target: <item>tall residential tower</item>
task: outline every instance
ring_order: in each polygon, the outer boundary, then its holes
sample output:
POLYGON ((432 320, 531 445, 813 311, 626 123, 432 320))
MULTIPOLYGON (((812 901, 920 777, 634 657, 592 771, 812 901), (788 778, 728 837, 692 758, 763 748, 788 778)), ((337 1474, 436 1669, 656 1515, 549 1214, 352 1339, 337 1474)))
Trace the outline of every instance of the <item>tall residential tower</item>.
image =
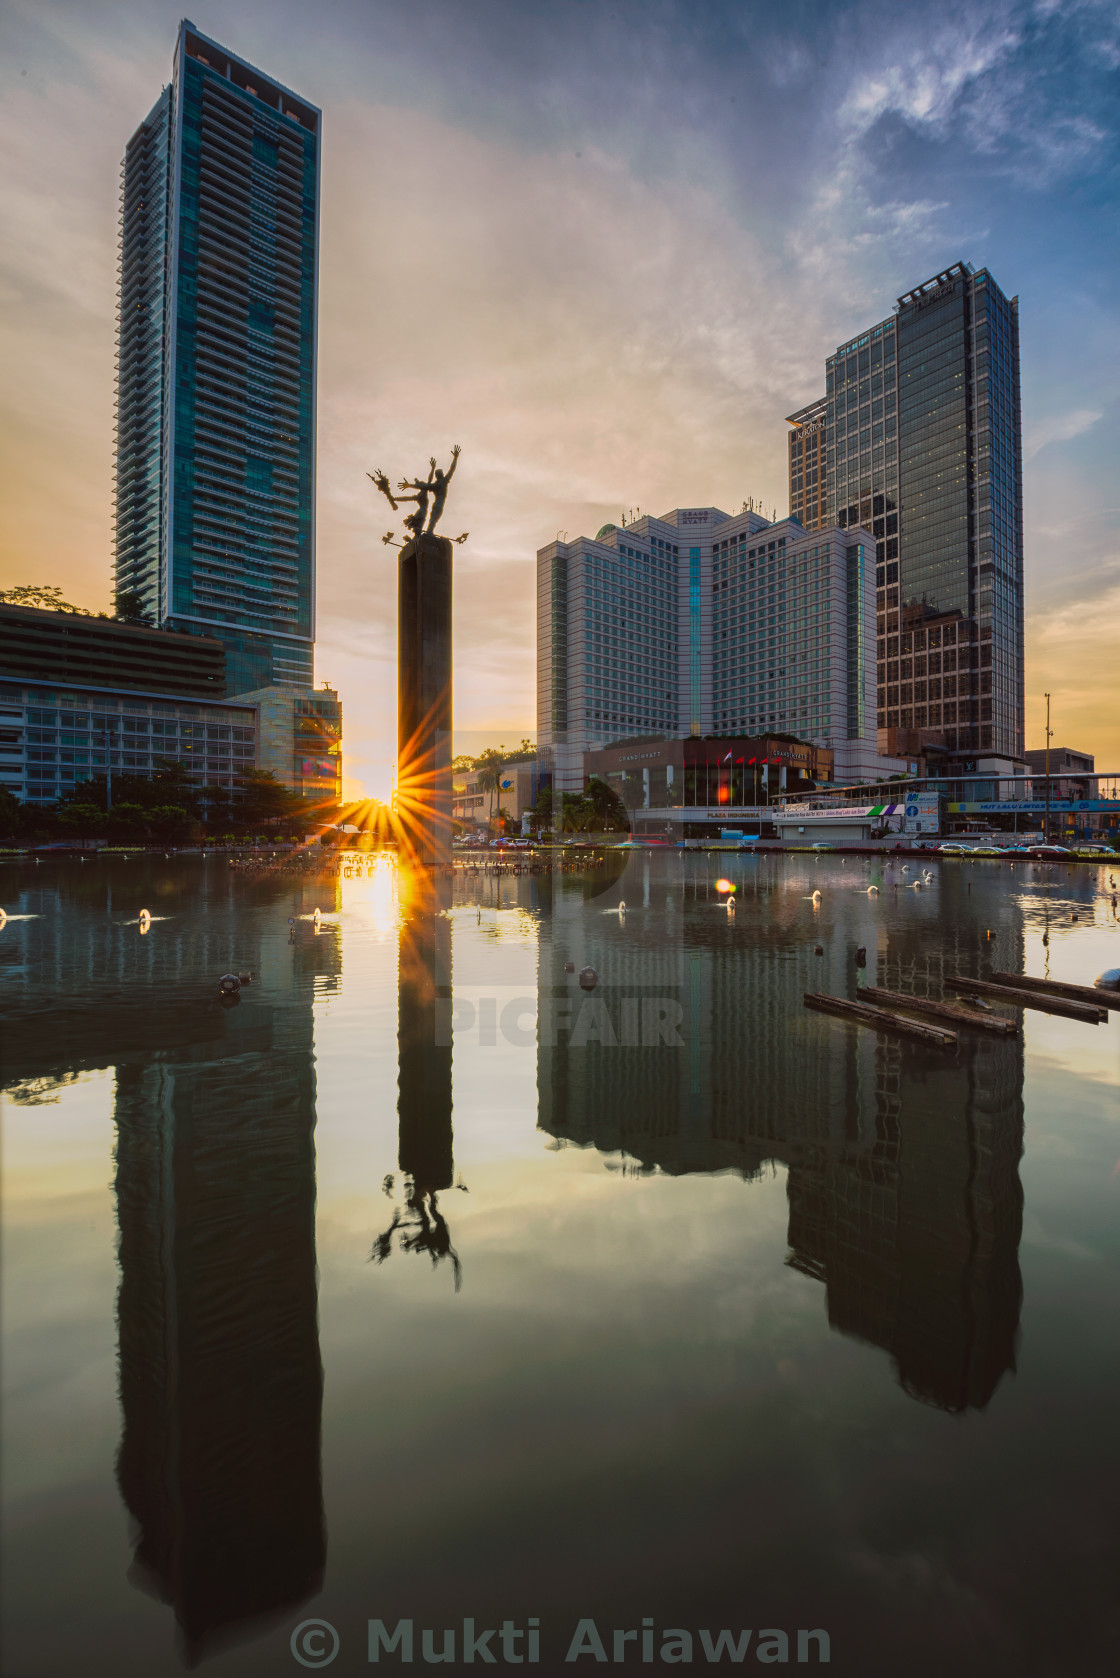
MULTIPOLYGON (((878 690, 876 707, 881 751, 911 751, 923 737, 964 753, 1018 757, 1023 752, 1023 542, 1018 300, 1006 298, 989 273, 959 261, 899 298, 893 315, 842 344, 826 362, 825 455, 818 478, 827 478, 821 522, 871 527, 876 540, 878 690)), ((790 416, 791 511, 809 514, 807 465, 799 482, 794 470, 809 454, 798 437, 819 403, 790 416)))
POLYGON ((122 172, 121 247, 116 492, 116 596, 134 598, 154 624, 220 639, 226 648, 227 692, 234 694, 280 684, 310 685, 313 676, 315 424, 320 111, 183 22, 180 28, 171 81, 127 145, 122 172))

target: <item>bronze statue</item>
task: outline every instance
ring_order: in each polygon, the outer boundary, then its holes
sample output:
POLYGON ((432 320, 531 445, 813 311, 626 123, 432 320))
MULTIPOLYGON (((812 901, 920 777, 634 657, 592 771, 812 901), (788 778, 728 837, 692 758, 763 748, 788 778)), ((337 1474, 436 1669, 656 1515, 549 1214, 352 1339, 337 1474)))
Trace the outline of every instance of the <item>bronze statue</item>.
POLYGON ((426 480, 400 480, 395 495, 385 474, 379 470, 367 475, 375 485, 386 497, 395 512, 403 502, 416 502, 416 511, 408 516, 404 522, 412 537, 433 534, 444 510, 448 487, 456 468, 461 449, 459 444, 453 446, 451 464, 446 474, 437 466, 436 457, 430 457, 430 470, 426 480), (428 514, 429 498, 432 503, 430 518, 428 514), (414 494, 403 493, 413 489, 414 494))

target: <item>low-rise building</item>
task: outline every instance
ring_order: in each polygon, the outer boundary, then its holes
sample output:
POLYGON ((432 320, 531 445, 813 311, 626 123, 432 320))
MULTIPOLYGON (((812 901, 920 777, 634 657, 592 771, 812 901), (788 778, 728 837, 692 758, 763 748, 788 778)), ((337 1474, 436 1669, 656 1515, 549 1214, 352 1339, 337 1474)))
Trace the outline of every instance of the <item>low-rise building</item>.
POLYGON ((834 752, 807 741, 774 736, 743 736, 713 735, 706 738, 637 738, 583 754, 584 781, 594 778, 604 781, 628 808, 634 833, 679 839, 717 836, 724 827, 754 831, 771 824, 778 798, 832 783, 835 765, 834 752))
POLYGON ((318 689, 292 685, 272 686, 237 696, 240 703, 253 704, 259 718, 258 739, 259 768, 269 772, 288 789, 302 797, 319 801, 341 799, 342 786, 342 710, 337 692, 325 684, 318 689))
POLYGON ((20 606, 0 601, 0 674, 5 678, 94 689, 133 689, 199 698, 221 699, 225 692, 226 665, 224 644, 208 636, 171 632, 81 613, 20 606))
POLYGON ((22 800, 48 804, 71 792, 75 785, 107 772, 151 777, 164 763, 185 763, 200 784, 232 790, 238 777, 257 766, 257 708, 242 700, 195 701, 167 691, 141 692, 120 688, 30 683, 0 677, 0 785, 22 800))
POLYGON ((467 827, 484 828, 499 808, 506 811, 515 827, 519 827, 526 812, 535 806, 540 786, 540 780, 536 758, 531 758, 508 763, 503 766, 499 790, 479 787, 477 769, 454 775, 452 819, 467 827))

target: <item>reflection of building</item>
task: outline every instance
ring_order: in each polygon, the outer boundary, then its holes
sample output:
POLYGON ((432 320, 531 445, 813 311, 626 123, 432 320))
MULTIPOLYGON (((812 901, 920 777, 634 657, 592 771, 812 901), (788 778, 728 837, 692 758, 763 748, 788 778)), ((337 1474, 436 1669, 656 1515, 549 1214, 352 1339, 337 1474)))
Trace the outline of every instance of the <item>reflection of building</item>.
MULTIPOLYGON (((824 1283, 830 1324, 883 1348, 893 1356, 901 1385, 915 1398, 949 1409, 985 1405, 1014 1359, 1021 1295, 1017 1257, 1023 1199, 1017 1170, 1023 1142, 1022 1039, 961 1040, 954 1062, 894 1039, 820 1025, 801 1006, 805 990, 847 990, 860 941, 875 951, 878 926, 874 913, 851 902, 847 924, 828 928, 828 954, 814 955, 802 932, 791 937, 789 897, 744 891, 730 925, 702 885, 660 881, 649 857, 632 864, 618 889, 640 911, 624 929, 611 917, 582 912, 582 894, 559 886, 540 929, 539 1124, 556 1137, 630 1156, 640 1168, 675 1173, 734 1170, 749 1178, 771 1162, 786 1166, 789 1199, 790 1264, 824 1283), (598 1020, 585 1019, 581 1033, 554 1022, 567 1016, 578 1029, 587 998, 564 965, 596 967, 598 1020), (680 1045, 643 1038, 643 1020, 666 1008, 679 1020, 680 1045)), ((893 935, 872 960, 876 981, 892 988, 940 996, 943 976, 958 969, 977 970, 981 940, 939 924, 937 939, 917 926, 912 934, 893 935)))
POLYGON ((122 171, 120 315, 117 401, 116 594, 136 596, 151 621, 223 641, 229 694, 312 680, 315 487, 315 406, 320 112, 186 23, 180 27, 171 81, 127 144, 122 171))
POLYGON ((538 552, 538 745, 559 792, 580 790, 580 754, 634 735, 698 736, 721 733, 790 733, 836 752, 838 774, 850 779, 874 771, 874 580, 870 536, 856 528, 807 531, 794 519, 772 525, 750 510, 731 516, 711 507, 676 509, 662 518, 642 517, 629 527, 604 526, 595 538, 553 543, 538 552))
MULTIPOLYGON (((136 1525, 133 1582, 173 1606, 189 1664, 293 1611, 321 1586, 326 1549, 320 1480, 321 1367, 318 1347, 315 1242, 315 1103, 311 1003, 316 982, 334 983, 339 957, 335 935, 302 936, 290 951, 291 979, 261 983, 259 929, 276 898, 290 901, 292 886, 264 880, 237 894, 237 916, 228 913, 234 885, 225 874, 178 885, 195 914, 167 939, 105 930, 114 882, 99 876, 58 886, 58 913, 22 924, 32 960, 11 1004, 17 1054, 5 1070, 25 1079, 62 1066, 116 1066, 116 1179, 121 1279, 118 1300, 120 1395, 124 1427, 117 1468, 121 1494, 136 1525), (215 972, 242 965, 258 974, 238 1006, 224 1007, 214 987, 199 995, 199 957, 215 972)), ((174 892, 161 897, 165 911, 181 907, 174 892)), ((139 884, 153 876, 153 865, 140 864, 139 884)))

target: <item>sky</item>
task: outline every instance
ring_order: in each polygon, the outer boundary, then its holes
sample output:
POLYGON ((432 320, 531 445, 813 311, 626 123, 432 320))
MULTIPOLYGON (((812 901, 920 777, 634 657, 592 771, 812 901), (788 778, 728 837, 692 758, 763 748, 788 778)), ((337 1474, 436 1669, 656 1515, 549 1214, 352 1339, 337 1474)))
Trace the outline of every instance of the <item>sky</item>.
MULTIPOLYGON (((856 330, 886 316, 896 296, 958 259, 986 267, 1020 303, 1025 475, 1028 747, 1043 744, 1043 692, 1051 691, 1055 743, 1096 753, 1098 770, 1120 769, 1120 489, 1118 473, 1120 5, 1099 0, 975 0, 929 7, 864 0, 325 0, 191 0, 193 24, 323 108, 318 445, 316 676, 341 690, 347 794, 388 794, 395 730, 395 555, 379 540, 390 521, 365 473, 411 476, 458 441, 464 449, 443 528, 471 535, 456 551, 455 706, 458 750, 535 736, 535 550, 559 535, 591 534, 624 512, 713 504, 734 512, 748 495, 787 513, 786 415, 822 392, 824 357, 856 330)), ((105 610, 110 601, 118 175, 124 145, 168 79, 180 10, 159 0, 7 0, 0 16, 0 340, 0 584, 57 583, 74 603, 105 610)))

